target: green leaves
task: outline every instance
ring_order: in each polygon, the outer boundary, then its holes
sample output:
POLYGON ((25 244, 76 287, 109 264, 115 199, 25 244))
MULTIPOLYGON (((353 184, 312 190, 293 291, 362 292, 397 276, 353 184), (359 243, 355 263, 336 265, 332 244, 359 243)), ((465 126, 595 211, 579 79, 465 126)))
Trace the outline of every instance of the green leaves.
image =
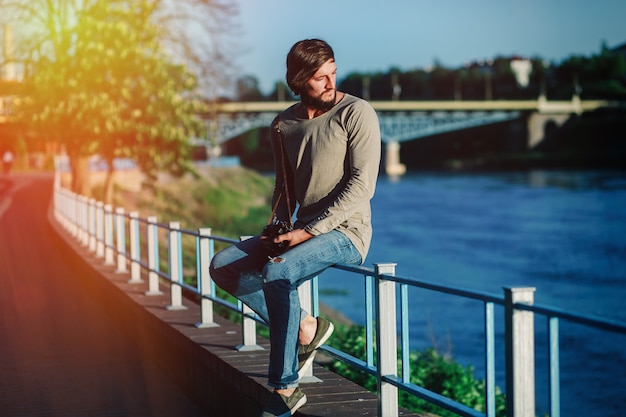
MULTIPOLYGON (((412 383, 481 411, 485 411, 485 381, 474 378, 474 371, 472 367, 464 367, 451 359, 439 353, 434 349, 430 348, 421 352, 413 350, 410 354, 410 379, 412 383)), ((363 326, 352 326, 336 325, 335 335, 328 341, 330 345, 365 361, 365 335, 363 326)), ((355 370, 341 361, 336 360, 328 367, 333 371, 357 383, 370 391, 376 391, 376 381, 374 377, 355 370)), ((441 417, 452 417, 456 414, 437 407, 423 400, 400 391, 400 405, 404 408, 418 412, 429 412, 441 417)), ((496 392, 496 416, 505 416, 505 397, 497 387, 496 392)), ((401 374, 401 362, 398 363, 399 375, 401 374)))
MULTIPOLYGON (((82 157, 97 153, 108 159, 120 156, 131 157, 148 173, 164 169, 179 172, 186 167, 189 156, 189 137, 204 135, 205 125, 198 115, 206 109, 196 92, 196 77, 185 66, 175 62, 161 47, 166 32, 155 24, 157 2, 144 0, 96 0, 82 4, 82 8, 72 8, 76 3, 65 0, 48 1, 46 20, 57 22, 38 33, 41 59, 30 63, 27 73, 32 74, 26 81, 28 104, 22 107, 22 115, 42 137, 62 142, 70 156, 82 157)), ((29 15, 21 13, 25 20, 29 15)))

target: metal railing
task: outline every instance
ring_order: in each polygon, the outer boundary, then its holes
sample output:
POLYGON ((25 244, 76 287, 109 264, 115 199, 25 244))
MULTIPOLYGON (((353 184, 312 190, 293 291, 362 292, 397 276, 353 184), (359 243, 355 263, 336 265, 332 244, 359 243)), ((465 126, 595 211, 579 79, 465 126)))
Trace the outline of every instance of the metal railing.
MULTIPOLYGON (((534 314, 546 316, 548 322, 550 417, 560 417, 559 354, 559 321, 563 320, 615 333, 626 334, 626 324, 568 312, 546 306, 534 305, 534 288, 506 288, 501 296, 423 281, 411 277, 395 276, 395 264, 386 263, 369 268, 360 266, 334 265, 336 269, 363 276, 366 302, 365 308, 366 360, 361 359, 326 345, 321 348, 328 354, 376 378, 378 391, 378 415, 382 417, 399 416, 398 391, 402 390, 461 416, 476 417, 496 417, 495 354, 495 305, 504 306, 506 402, 507 417, 535 417, 535 343, 534 314), (481 412, 410 382, 409 339, 409 309, 408 290, 410 286, 481 302, 483 306, 485 381, 485 411, 481 412)), ((161 280, 169 284, 170 310, 185 309, 183 289, 200 297, 200 316, 196 327, 216 327, 213 314, 216 303, 242 315, 242 343, 234 348, 242 351, 262 349, 256 342, 256 324, 264 322, 241 302, 232 303, 216 296, 216 287, 209 274, 209 265, 215 252, 215 241, 233 245, 237 240, 211 235, 211 228, 201 228, 196 231, 181 229, 179 222, 159 223, 156 217, 140 218, 137 212, 125 213, 124 208, 116 208, 74 193, 61 187, 57 175, 54 192, 54 212, 57 219, 72 235, 106 264, 115 265, 118 272, 129 272, 131 283, 142 283, 141 270, 145 270, 148 278, 146 295, 161 295, 161 280), (184 236, 195 240, 195 252, 185 264, 182 240, 184 236), (166 266, 163 272, 159 237, 164 233, 167 241, 166 266), (184 282, 185 266, 195 278, 195 286, 184 282)), ((317 277, 298 288, 303 307, 317 317, 319 310, 318 282, 317 277)), ((311 368, 302 382, 316 380, 311 368)))

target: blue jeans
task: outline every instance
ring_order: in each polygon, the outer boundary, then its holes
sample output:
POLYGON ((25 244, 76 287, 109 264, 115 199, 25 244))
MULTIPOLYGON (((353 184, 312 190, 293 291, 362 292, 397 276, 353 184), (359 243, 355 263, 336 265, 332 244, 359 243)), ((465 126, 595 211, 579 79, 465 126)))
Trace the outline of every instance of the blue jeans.
POLYGON ((278 389, 292 388, 298 386, 297 357, 300 322, 307 313, 302 311, 297 290, 298 286, 336 263, 358 264, 362 262, 361 256, 350 240, 340 232, 334 230, 328 233, 316 236, 290 249, 278 257, 270 258, 261 244, 258 235, 218 252, 211 261, 210 274, 217 285, 237 298, 247 305, 269 324, 271 344, 268 383, 272 387, 278 389))

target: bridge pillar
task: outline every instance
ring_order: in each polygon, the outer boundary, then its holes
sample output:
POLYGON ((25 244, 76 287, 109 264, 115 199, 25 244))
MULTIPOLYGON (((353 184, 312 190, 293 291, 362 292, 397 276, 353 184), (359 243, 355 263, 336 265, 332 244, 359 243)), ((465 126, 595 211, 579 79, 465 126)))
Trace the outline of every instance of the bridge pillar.
POLYGON ((571 113, 565 113, 545 114, 534 112, 528 117, 527 126, 527 149, 533 149, 552 134, 571 117, 571 113))
POLYGON ((385 167, 387 175, 394 176, 399 176, 405 174, 406 170, 406 166, 400 162, 400 147, 399 143, 395 141, 391 141, 386 144, 385 167))

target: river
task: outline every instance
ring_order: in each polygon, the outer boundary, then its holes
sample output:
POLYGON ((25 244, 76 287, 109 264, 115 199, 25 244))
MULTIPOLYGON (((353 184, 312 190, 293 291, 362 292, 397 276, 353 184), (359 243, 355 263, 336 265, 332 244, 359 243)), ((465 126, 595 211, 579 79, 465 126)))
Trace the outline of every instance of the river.
MULTIPOLYGON (((499 295, 509 286, 536 287, 535 303, 626 322, 625 296, 626 292, 626 171, 538 171, 490 173, 411 173, 395 180, 381 175, 373 202, 374 239, 365 266, 378 262, 396 262, 397 274, 499 295)), ((561 321, 561 416, 620 417, 626 415, 624 396, 626 392, 626 336, 602 332, 561 321)), ((478 378, 484 379, 482 303, 414 289, 409 294, 411 349, 422 349, 433 346, 465 366, 472 366, 478 378)), ((358 323, 364 322, 363 280, 345 272, 329 269, 320 279, 321 301, 358 323)), ((537 416, 548 414, 545 320, 536 319, 537 416)), ((502 308, 496 307, 496 383, 504 390, 504 366, 502 308)))

